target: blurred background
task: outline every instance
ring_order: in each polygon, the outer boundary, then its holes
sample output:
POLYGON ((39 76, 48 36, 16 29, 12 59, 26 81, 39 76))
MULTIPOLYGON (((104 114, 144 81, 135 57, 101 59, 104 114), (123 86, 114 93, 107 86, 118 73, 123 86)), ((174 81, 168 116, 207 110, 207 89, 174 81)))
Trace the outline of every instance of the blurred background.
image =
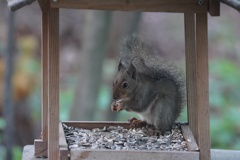
MULTIPOLYGON (((114 120, 125 121, 134 114, 124 111, 120 113, 115 113, 110 111, 110 105, 112 97, 112 82, 117 70, 118 60, 118 47, 119 43, 124 36, 134 33, 138 33, 151 42, 155 47, 159 49, 161 56, 168 59, 185 71, 184 24, 183 14, 165 13, 112 12, 110 11, 72 10, 60 9, 60 120, 64 121, 69 120, 114 120)), ((0 1, 0 89, 0 159, 4 159, 10 149, 12 153, 11 159, 17 160, 21 159, 22 149, 24 145, 33 144, 34 140, 40 137, 41 129, 41 55, 41 10, 36 2, 19 10, 13 14, 9 14, 6 1, 0 1), (14 134, 11 139, 6 140, 5 133, 12 129, 14 134), (12 91, 7 91, 6 86, 10 84, 9 80, 6 76, 12 77, 12 91), (11 125, 6 123, 8 116, 12 116, 13 118, 11 125), (12 106, 12 111, 6 108, 6 102, 12 106), (9 40, 12 34, 14 38, 9 40), (10 141, 13 146, 9 145, 10 141)), ((211 147, 221 149, 240 149, 240 70, 240 38, 240 23, 239 14, 236 10, 221 4, 221 17, 209 17, 209 69, 210 105, 211 147)), ((186 110, 179 119, 179 121, 186 121, 186 110)))

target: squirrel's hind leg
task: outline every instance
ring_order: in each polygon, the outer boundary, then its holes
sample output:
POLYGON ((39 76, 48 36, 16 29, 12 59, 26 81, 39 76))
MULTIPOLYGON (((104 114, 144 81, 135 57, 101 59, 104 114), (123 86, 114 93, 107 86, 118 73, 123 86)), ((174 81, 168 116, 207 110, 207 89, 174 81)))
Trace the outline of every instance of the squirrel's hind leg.
POLYGON ((128 120, 129 124, 130 122, 130 127, 133 128, 139 128, 146 127, 147 126, 147 122, 145 121, 140 120, 134 117, 133 117, 129 119, 128 120))

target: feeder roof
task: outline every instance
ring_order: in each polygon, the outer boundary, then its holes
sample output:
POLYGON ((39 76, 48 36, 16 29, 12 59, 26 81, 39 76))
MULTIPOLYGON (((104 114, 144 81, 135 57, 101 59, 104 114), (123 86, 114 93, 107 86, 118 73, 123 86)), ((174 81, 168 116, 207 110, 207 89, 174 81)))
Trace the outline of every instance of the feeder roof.
POLYGON ((27 5, 29 5, 33 2, 37 0, 7 0, 8 6, 9 7, 11 11, 15 11, 27 5))
MULTIPOLYGON (((208 3, 211 16, 213 12, 213 15, 218 16, 219 16, 219 1, 235 9, 239 12, 240 12, 240 0, 218 0, 220 1, 214 0, 209 0, 208 3)), ((15 11, 27 5, 29 5, 35 1, 37 0, 7 0, 8 6, 9 7, 11 11, 15 11)), ((200 0, 197 2, 200 3, 200 0)), ((78 0, 80 1, 82 0, 78 0)), ((72 2, 74 2, 73 0, 72 2)))

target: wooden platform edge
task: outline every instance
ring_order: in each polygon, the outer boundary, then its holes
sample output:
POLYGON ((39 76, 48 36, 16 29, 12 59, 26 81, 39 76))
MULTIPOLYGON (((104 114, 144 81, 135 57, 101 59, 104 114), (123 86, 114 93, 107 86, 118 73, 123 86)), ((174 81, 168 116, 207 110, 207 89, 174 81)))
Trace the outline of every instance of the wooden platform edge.
POLYGON ((68 146, 66 141, 65 134, 63 129, 62 122, 59 122, 59 154, 60 160, 68 160, 69 150, 68 151, 68 146))
POLYGON ((63 129, 62 122, 59 122, 59 147, 63 147, 62 148, 66 147, 67 149, 68 146, 66 141, 65 134, 63 129))
POLYGON ((201 5, 200 6, 196 0, 180 0, 182 1, 176 0, 170 0, 172 1, 164 0, 150 0, 146 1, 126 0, 100 0, 102 1, 96 0, 58 0, 56 1, 51 1, 51 7, 56 8, 62 8, 81 9, 85 9, 106 10, 111 10, 132 11, 136 11, 157 12, 178 12, 182 13, 186 12, 193 13, 204 13, 208 12, 208 3, 205 3, 201 5))
POLYGON ((181 127, 182 133, 187 143, 188 149, 190 151, 199 151, 199 148, 194 137, 190 128, 188 125, 181 125, 181 127))
MULTIPOLYGON (((229 150, 215 149, 211 149, 211 160, 221 160, 238 159, 240 156, 240 151, 236 150, 229 150)), ((47 158, 43 159, 44 158, 38 158, 34 157, 34 145, 25 145, 23 149, 22 160, 48 160, 47 158)))
MULTIPOLYGON (((171 155, 174 156, 178 154, 179 153, 180 154, 179 158, 180 160, 185 158, 186 160, 189 159, 194 159, 196 154, 192 155, 191 154, 196 152, 199 157, 199 148, 193 135, 189 126, 185 124, 181 124, 181 128, 183 135, 184 139, 186 140, 189 151, 186 152, 182 153, 178 151, 175 152, 169 151, 174 154, 171 155), (185 153, 187 155, 182 155, 185 153)), ((61 122, 69 126, 83 128, 90 129, 97 128, 101 128, 111 126, 121 126, 126 128, 130 128, 130 126, 128 122, 122 122, 104 121, 64 121, 66 122, 61 122)), ((71 159, 78 159, 85 158, 86 154, 92 154, 92 158, 91 156, 90 159, 94 159, 94 157, 99 156, 104 159, 106 159, 109 157, 101 157, 102 155, 100 154, 107 154, 111 151, 107 150, 100 150, 105 153, 92 153, 98 150, 82 150, 76 149, 75 151, 71 150, 70 151, 71 159)), ((157 151, 156 153, 160 153, 166 156, 162 157, 164 158, 169 159, 172 159, 168 152, 162 151, 157 151)), ((130 157, 131 156, 139 158, 139 156, 135 155, 136 151, 132 151, 135 153, 128 153, 130 157)), ((146 151, 142 152, 141 150, 141 154, 145 154, 146 153, 150 157, 149 152, 151 153, 155 153, 156 152, 150 151, 146 151)), ((109 153, 113 156, 117 158, 119 155, 113 151, 115 153, 109 153)), ((127 158, 122 156, 121 155, 121 159, 127 158)), ((123 153, 122 151, 119 152, 123 153)), ((154 155, 153 158, 154 160, 154 155)))
POLYGON ((82 159, 95 160, 97 156, 97 159, 112 159, 116 160, 129 159, 133 160, 146 159, 156 160, 163 159, 167 159, 172 160, 170 159, 179 160, 199 160, 199 152, 195 152, 177 151, 160 151, 156 152, 152 151, 143 151, 145 152, 139 151, 118 151, 110 150, 112 151, 106 150, 88 150, 76 149, 72 149, 70 152, 71 156, 71 160, 77 160, 82 159))
POLYGON ((68 148, 62 147, 60 147, 59 152, 59 154, 60 160, 68 160, 69 158, 69 152, 68 148))
POLYGON ((114 126, 118 125, 123 127, 126 128, 130 128, 130 126, 129 122, 119 121, 64 121, 61 123, 65 123, 67 125, 75 127, 84 128, 92 129, 95 128, 101 128, 105 127, 114 126))

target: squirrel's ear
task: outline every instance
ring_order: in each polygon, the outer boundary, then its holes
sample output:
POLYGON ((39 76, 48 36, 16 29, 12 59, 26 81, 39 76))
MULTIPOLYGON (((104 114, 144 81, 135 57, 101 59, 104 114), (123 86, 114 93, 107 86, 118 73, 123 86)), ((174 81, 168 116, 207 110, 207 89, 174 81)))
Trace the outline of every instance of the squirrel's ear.
POLYGON ((122 59, 121 59, 118 66, 118 71, 119 71, 124 67, 122 63, 122 59))
POLYGON ((137 75, 136 70, 136 69, 133 64, 130 64, 130 66, 127 71, 127 74, 131 77, 136 80, 136 75, 137 77, 136 73, 137 75))

